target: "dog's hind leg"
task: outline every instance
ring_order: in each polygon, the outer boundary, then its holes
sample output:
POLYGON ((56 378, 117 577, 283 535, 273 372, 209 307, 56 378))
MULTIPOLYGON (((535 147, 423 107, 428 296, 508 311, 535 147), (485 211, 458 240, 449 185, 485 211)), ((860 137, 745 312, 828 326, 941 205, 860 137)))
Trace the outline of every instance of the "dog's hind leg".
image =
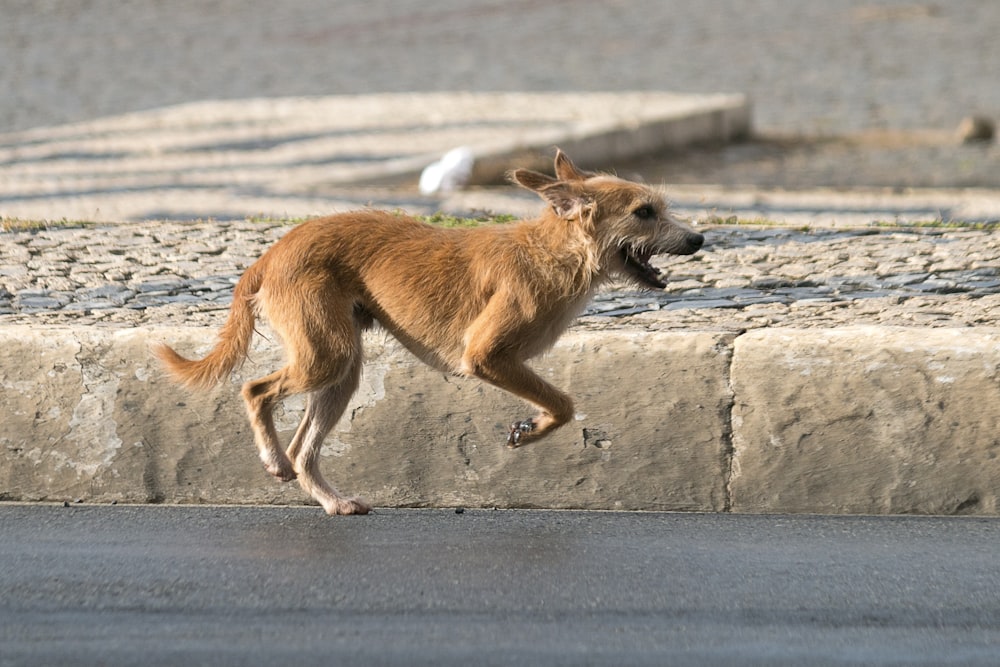
POLYGON ((296 301, 284 302, 285 307, 276 317, 273 306, 268 316, 279 323, 290 361, 286 369, 297 389, 293 393, 308 392, 305 413, 287 450, 280 455, 290 463, 301 487, 330 514, 365 514, 371 507, 358 498, 346 498, 324 480, 319 469, 319 457, 323 441, 345 410, 360 381, 362 362, 361 331, 372 323, 370 318, 333 290, 324 291, 312 289, 314 302, 323 304, 323 308, 310 307, 308 303, 296 301))
POLYGON ((301 487, 321 504, 326 512, 332 515, 367 514, 372 508, 358 497, 345 497, 324 479, 319 468, 319 456, 325 438, 344 412, 359 383, 361 371, 361 358, 360 354, 339 383, 313 391, 308 395, 306 411, 295 437, 288 450, 288 455, 293 460, 301 487))
POLYGON ((246 406, 259 455, 267 471, 282 481, 289 481, 296 478, 296 474, 292 462, 281 448, 273 418, 273 411, 276 404, 291 393, 288 380, 288 366, 265 377, 245 383, 242 389, 242 393, 246 406))
POLYGON ((337 304, 335 297, 323 299, 318 290, 312 289, 316 299, 327 305, 326 309, 314 307, 315 303, 286 298, 266 301, 268 319, 285 344, 288 360, 287 365, 271 375, 245 383, 242 392, 260 456, 267 471, 283 481, 290 481, 298 476, 293 462, 308 425, 305 420, 300 424, 287 454, 280 445, 273 418, 273 410, 278 403, 290 395, 311 392, 342 383, 360 361, 361 355, 360 324, 353 318, 350 304, 337 304))

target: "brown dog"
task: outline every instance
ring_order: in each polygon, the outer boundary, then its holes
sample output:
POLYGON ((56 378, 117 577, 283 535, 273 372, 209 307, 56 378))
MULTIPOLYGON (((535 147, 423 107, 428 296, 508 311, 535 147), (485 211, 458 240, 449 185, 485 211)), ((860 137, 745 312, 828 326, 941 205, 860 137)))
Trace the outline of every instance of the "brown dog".
POLYGON ((357 387, 362 367, 362 332, 377 321, 415 355, 435 368, 481 379, 525 399, 540 410, 536 417, 512 423, 507 442, 513 448, 542 437, 574 417, 572 399, 529 370, 524 361, 549 349, 601 284, 620 276, 649 289, 665 287, 649 258, 657 253, 692 254, 700 248, 704 239, 671 216, 661 192, 614 177, 579 171, 560 150, 555 157, 555 178, 523 169, 512 171, 512 180, 546 199, 548 207, 538 219, 469 229, 441 229, 407 217, 376 211, 353 212, 307 221, 289 232, 244 273, 235 288, 231 310, 214 349, 201 361, 186 360, 165 344, 155 351, 173 378, 192 388, 206 388, 223 380, 247 355, 258 313, 264 315, 284 342, 288 364, 273 374, 244 384, 242 391, 265 469, 283 481, 294 479, 330 514, 368 513, 370 506, 358 498, 345 498, 325 482, 317 466, 323 439, 339 419, 357 387), (281 449, 272 415, 276 403, 289 395, 308 392, 306 412, 286 452, 281 449))

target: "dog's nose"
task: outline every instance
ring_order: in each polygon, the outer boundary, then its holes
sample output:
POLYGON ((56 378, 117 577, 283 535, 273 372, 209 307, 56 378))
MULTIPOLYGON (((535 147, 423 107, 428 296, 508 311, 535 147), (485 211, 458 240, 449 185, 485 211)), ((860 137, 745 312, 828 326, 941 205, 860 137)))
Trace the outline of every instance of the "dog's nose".
POLYGON ((696 251, 702 247, 704 242, 704 237, 701 233, 690 232, 687 236, 687 244, 692 248, 692 252, 696 251))

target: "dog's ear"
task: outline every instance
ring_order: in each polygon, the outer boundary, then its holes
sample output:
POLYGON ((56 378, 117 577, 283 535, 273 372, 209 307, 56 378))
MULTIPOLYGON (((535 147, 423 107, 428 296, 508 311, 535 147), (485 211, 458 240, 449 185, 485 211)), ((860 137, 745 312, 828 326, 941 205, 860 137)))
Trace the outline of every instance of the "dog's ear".
POLYGON ((577 168, 566 154, 562 150, 557 148, 557 150, 554 162, 556 175, 559 180, 565 181, 584 180, 594 175, 593 173, 584 171, 577 168))
POLYGON ((511 172, 509 176, 511 180, 519 185, 535 192, 548 202, 559 217, 566 219, 583 218, 592 208, 592 202, 588 196, 574 188, 572 183, 568 183, 534 171, 523 169, 518 169, 511 172))
POLYGON ((594 207, 590 198, 583 193, 577 192, 563 184, 557 183, 540 193, 550 204, 557 215, 565 220, 582 219, 588 216, 594 207))
POLYGON ((527 169, 515 169, 508 173, 509 180, 525 188, 541 194, 544 189, 557 183, 557 180, 549 176, 527 169))

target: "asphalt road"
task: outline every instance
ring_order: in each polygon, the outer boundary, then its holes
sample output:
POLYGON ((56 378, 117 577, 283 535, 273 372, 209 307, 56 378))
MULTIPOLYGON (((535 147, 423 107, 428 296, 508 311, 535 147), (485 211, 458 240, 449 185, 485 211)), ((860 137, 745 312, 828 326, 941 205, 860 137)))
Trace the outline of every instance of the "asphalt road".
POLYGON ((327 518, 318 508, 260 508, 1 505, 0 514, 0 665, 317 664, 441 665, 928 664, 997 664, 1000 660, 1000 520, 971 518, 763 517, 757 516, 516 511, 384 510, 367 517, 327 518))

